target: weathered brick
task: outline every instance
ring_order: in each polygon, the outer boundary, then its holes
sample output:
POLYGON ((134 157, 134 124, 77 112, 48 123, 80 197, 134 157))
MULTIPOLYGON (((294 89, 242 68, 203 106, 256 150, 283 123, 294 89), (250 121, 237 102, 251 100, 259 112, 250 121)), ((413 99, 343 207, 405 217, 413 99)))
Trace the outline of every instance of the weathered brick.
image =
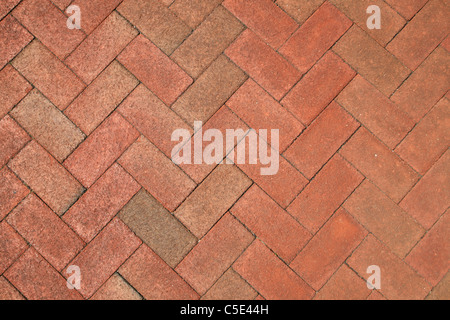
POLYGON ((22 182, 6 167, 0 171, 0 222, 29 192, 28 188, 22 184, 22 182))
POLYGON ((1 19, 13 9, 20 1, 21 0, 5 0, 1 2, 0 3, 0 19, 1 19))
POLYGON ((85 138, 84 134, 57 108, 40 93, 36 90, 33 90, 10 112, 11 116, 41 145, 61 163, 85 138))
POLYGON ((72 1, 65 1, 71 3, 71 5, 76 5, 80 7, 82 18, 81 26, 84 31, 89 34, 106 18, 110 15, 113 10, 123 1, 121 0, 110 0, 106 1, 102 0, 76 0, 72 1))
POLYGON ((13 106, 17 104, 32 88, 30 84, 10 65, 6 65, 0 72, 0 101, 3 101, 0 105, 0 118, 2 118, 11 110, 13 106))
POLYGON ((9 162, 8 166, 12 170, 52 209, 59 215, 63 214, 78 198, 83 193, 83 187, 49 154, 39 145, 33 140, 14 158, 9 162))
MULTIPOLYGON (((0 278, 0 301, 2 300, 6 301, 7 299, 8 301, 15 300, 24 300, 24 298, 2 275, 0 278)), ((1 7, 0 10, 2 9, 1 7)), ((1 14, 0 17, 1 19, 1 14)))
POLYGON ((116 273, 91 297, 91 300, 143 300, 139 293, 134 290, 121 276, 116 273))
POLYGON ((123 209, 120 214, 120 219, 157 254, 171 267, 175 267, 197 243, 197 239, 169 212, 149 194, 145 190, 141 190, 123 209))
POLYGON ((310 183, 290 205, 287 209, 300 223, 314 233, 316 233, 335 211, 362 181, 363 177, 340 156, 336 155, 328 162, 310 183))
POLYGON ((2 68, 20 52, 34 37, 24 28, 20 24, 12 15, 8 15, 7 17, 0 22, 0 43, 8 45, 3 45, 0 49, 0 68, 2 68))
POLYGON ((294 87, 281 102, 292 113, 303 123, 308 125, 320 114, 351 80, 355 76, 355 72, 337 56, 330 52, 325 55, 294 87))
POLYGON ((426 299, 429 300, 449 300, 450 298, 450 272, 448 272, 444 278, 440 281, 438 285, 434 287, 430 294, 428 295, 426 299))
POLYGON ((29 135, 9 116, 5 116, 4 118, 0 120, 0 168, 7 163, 9 159, 13 157, 30 139, 29 135))
POLYGON ((62 10, 66 10, 64 9, 73 1, 71 0, 51 0, 56 6, 62 10))
POLYGON ((279 6, 291 16, 300 24, 302 24, 322 5, 325 0, 310 0, 306 1, 292 0, 276 0, 276 4, 279 6))
POLYGON ((69 210, 63 217, 64 221, 86 242, 90 242, 101 230, 133 196, 137 193, 140 188, 139 184, 127 173, 119 165, 115 164, 100 177, 97 181, 69 210))
POLYGON ((389 4, 396 10, 404 17, 409 20, 429 1, 427 0, 387 0, 385 1, 389 4))
POLYGON ((196 28, 223 0, 163 0, 170 5, 170 10, 174 12, 176 16, 183 20, 186 24, 192 28, 196 28))
POLYGON ((164 102, 168 105, 172 104, 178 97, 192 83, 192 79, 177 65, 159 49, 142 35, 138 35, 132 42, 120 55, 118 60, 164 102))
POLYGON ((7 223, 4 221, 0 223, 0 274, 3 274, 4 271, 9 268, 12 263, 23 254, 23 253, 28 247, 28 246, 24 239, 7 223))
POLYGON ((204 300, 251 300, 255 299, 258 294, 254 289, 231 268, 230 267, 219 279, 207 292, 201 299, 204 300))

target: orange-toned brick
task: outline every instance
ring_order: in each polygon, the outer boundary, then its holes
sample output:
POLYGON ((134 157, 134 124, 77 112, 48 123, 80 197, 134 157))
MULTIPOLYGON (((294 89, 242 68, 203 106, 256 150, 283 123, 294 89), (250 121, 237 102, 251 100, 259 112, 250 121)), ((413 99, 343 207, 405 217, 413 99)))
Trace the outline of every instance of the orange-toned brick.
POLYGON ((217 282, 213 285, 201 299, 204 300, 251 300, 255 299, 258 294, 250 285, 231 268, 223 274, 217 282))
POLYGON ((32 88, 30 84, 10 65, 6 65, 0 72, 0 101, 3 101, 0 105, 0 118, 2 118, 11 110, 13 106, 17 104, 32 88))
POLYGON ((80 7, 82 18, 81 26, 84 31, 89 34, 106 18, 110 15, 113 10, 123 1, 121 0, 110 0, 106 1, 102 0, 78 0, 70 1, 64 0, 72 5, 76 5, 80 7))
POLYGON ((0 22, 0 42, 8 45, 3 45, 0 49, 0 68, 2 68, 20 52, 34 37, 24 28, 20 24, 12 15, 8 15, 7 17, 0 22))
POLYGON ((90 300, 142 300, 141 295, 133 288, 119 275, 116 272, 112 277, 108 279, 104 285, 92 296, 90 300))
POLYGON ((6 301, 6 300, 10 301, 15 300, 24 300, 24 298, 17 289, 15 289, 2 275, 0 278, 0 301, 2 300, 6 301))
POLYGON ((276 0, 276 4, 280 7, 292 17, 300 24, 302 24, 322 5, 325 0, 310 0, 306 1, 292 0, 276 0))
POLYGON ((9 159, 13 157, 30 139, 29 135, 9 116, 5 116, 4 118, 0 120, 0 168, 7 163, 9 159))
POLYGON ((183 20, 186 24, 192 28, 195 28, 224 0, 163 0, 168 7, 170 4, 170 10, 176 14, 176 16, 183 20))
POLYGON ((433 288, 433 289, 427 297, 426 300, 449 300, 450 298, 450 272, 448 272, 444 278, 440 281, 438 285, 433 288))
POLYGON ((1 19, 15 7, 20 1, 21 0, 5 0, 1 2, 0 3, 0 19, 1 19))
POLYGON ((0 252, 0 274, 3 274, 4 271, 9 268, 12 263, 28 248, 28 246, 24 239, 7 223, 4 221, 0 223, 0 247, 2 248, 0 252))
POLYGON ((389 4, 396 10, 404 17, 409 20, 429 1, 427 0, 387 0, 385 1, 389 4))
POLYGON ((26 196, 29 192, 28 188, 6 167, 0 171, 0 221, 26 196))

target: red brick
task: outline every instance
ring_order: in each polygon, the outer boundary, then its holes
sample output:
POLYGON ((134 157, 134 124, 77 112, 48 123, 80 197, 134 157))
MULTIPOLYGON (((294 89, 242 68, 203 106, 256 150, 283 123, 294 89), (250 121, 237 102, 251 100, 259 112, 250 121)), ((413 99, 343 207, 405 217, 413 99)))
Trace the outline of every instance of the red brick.
POLYGON ((292 261, 298 253, 304 246, 310 238, 311 234, 267 195, 258 187, 254 185, 243 195, 230 211, 235 216, 282 259, 288 263, 292 261))
POLYGON ((228 214, 224 216, 186 257, 177 267, 175 271, 189 283, 199 294, 203 295, 219 278, 241 254, 252 241, 253 237, 250 232, 233 217, 228 214))
POLYGON ((201 299, 204 300, 254 300, 259 294, 243 279, 231 268, 223 274, 217 282, 213 285, 201 299))
POLYGON ((9 64, 0 71, 0 101, 2 101, 0 108, 0 118, 2 118, 11 110, 13 106, 17 104, 32 88, 30 84, 9 64))
POLYGON ((400 206, 404 209, 426 228, 429 229, 444 212, 447 208, 450 200, 450 189, 448 188, 450 181, 448 170, 450 163, 450 152, 447 151, 435 164, 419 182, 414 187, 401 202, 400 206))
POLYGON ((205 20, 205 18, 224 0, 163 0, 163 2, 167 2, 167 6, 171 5, 170 6, 170 11, 174 12, 176 16, 183 20, 186 24, 192 28, 196 28, 199 24, 205 20))
POLYGON ((371 292, 367 287, 366 282, 359 277, 355 272, 350 269, 347 265, 343 264, 322 288, 314 297, 315 300, 363 300, 367 299, 371 292))
POLYGON ((441 218, 411 252, 408 256, 405 261, 421 274, 426 279, 434 286, 436 286, 449 270, 450 252, 449 248, 447 244, 448 238, 448 232, 450 229, 450 220, 448 214, 444 214, 441 218))
POLYGON ((300 24, 303 24, 319 7, 323 4, 324 0, 310 0, 306 1, 292 0, 275 0, 276 4, 280 7, 292 17, 300 24))
POLYGON ((7 280, 25 296, 28 300, 78 300, 82 299, 81 295, 75 290, 68 289, 66 280, 46 261, 31 247, 16 262, 4 275, 7 280))
POLYGON ((6 220, 12 226, 53 266, 59 271, 83 248, 84 244, 82 240, 54 213, 39 199, 36 195, 32 194, 22 201, 11 213, 6 220))
POLYGON ((445 40, 441 42, 441 46, 445 48, 446 50, 450 52, 450 35, 448 36, 447 36, 445 40))
POLYGON ((445 0, 431 0, 402 30, 389 44, 386 48, 407 66, 407 67, 414 71, 424 60, 445 38, 448 34, 448 30, 450 26, 448 19, 450 12, 448 5, 445 0))
POLYGON ((404 17, 409 20, 426 4, 428 0, 387 0, 385 1, 389 4, 396 10, 404 17))
POLYGON ((24 297, 6 280, 2 275, 0 278, 0 301, 2 300, 6 301, 7 299, 8 301, 15 300, 24 300, 24 297))
POLYGON ((64 163, 65 167, 86 187, 90 187, 107 169, 139 136, 138 131, 127 122, 123 117, 116 113, 114 113, 109 117, 74 151, 64 163))
POLYGON ((65 114, 86 134, 90 134, 117 106, 138 84, 137 79, 118 63, 114 60, 111 65, 107 67, 77 99, 65 110, 65 114))
POLYGON ((30 44, 12 61, 12 65, 43 94, 60 109, 66 108, 69 104, 86 86, 76 77, 76 75, 69 69, 55 56, 37 40, 35 40, 30 44))
POLYGON ((140 188, 139 184, 116 163, 104 174, 97 181, 70 209, 64 216, 64 220, 85 242, 90 242, 98 233, 137 192, 140 188))
POLYGON ((84 140, 85 136, 64 114, 42 95, 39 91, 34 89, 10 112, 11 116, 38 142, 51 154, 60 162, 61 162, 84 140))
POLYGON ((172 132, 177 129, 187 129, 192 131, 188 125, 174 112, 169 108, 150 91, 145 86, 141 84, 126 99, 118 108, 118 112, 122 115, 143 134, 168 157, 171 157, 172 148, 171 139, 172 132))
POLYGON ((398 203, 414 185, 418 180, 418 174, 401 160, 397 155, 379 141, 364 128, 360 128, 346 144, 342 148, 340 153, 345 159, 351 163, 395 202, 398 203))
POLYGON ((239 37, 225 52, 228 57, 232 60, 255 80, 259 84, 271 94, 277 100, 281 99, 292 87, 300 78, 301 73, 297 70, 287 61, 276 53, 272 48, 267 45, 253 32, 247 28, 239 37))
POLYGON ((170 57, 191 76, 197 78, 231 43, 242 31, 245 27, 233 15, 221 6, 218 6, 207 18, 175 51, 170 57))
POLYGON ((342 106, 389 147, 393 150, 399 143, 413 127, 415 123, 402 109, 397 106, 362 77, 358 75, 354 79, 341 93, 336 100, 342 106), (376 108, 373 107, 375 104, 376 108))
POLYGON ((80 7, 81 15, 81 26, 83 30, 90 34, 104 19, 108 17, 111 13, 123 0, 110 0, 106 1, 102 0, 76 0, 74 1, 69 1, 72 5, 76 5, 80 7))
POLYGON ((5 221, 0 223, 0 247, 2 248, 0 251, 0 274, 3 274, 4 271, 9 268, 12 263, 23 254, 23 253, 28 247, 28 246, 24 239, 8 224, 5 221))
POLYGON ((286 96, 281 103, 301 121, 308 126, 317 116, 339 93, 351 80, 355 76, 355 72, 337 56, 332 53, 327 53, 302 79, 286 96))
POLYGON ((450 71, 447 67, 450 63, 450 54, 445 49, 438 47, 423 63, 402 85, 395 93, 391 99, 400 106, 411 118, 417 122, 444 96, 450 86, 450 71))
POLYGON ((171 54, 184 40, 190 34, 191 30, 187 25, 162 3, 158 0, 125 0, 118 8, 119 13, 133 24, 149 39, 167 55, 171 54))
POLYGON ((380 294, 378 290, 373 290, 369 296, 368 295, 367 300, 371 301, 386 300, 386 298, 384 296, 380 294))
POLYGON ((346 210, 354 217, 370 232, 390 248, 396 254, 403 259, 422 237, 425 231, 411 216, 406 213, 398 206, 371 183, 366 179, 355 191, 343 205, 346 210))
POLYGON ((141 295, 132 288, 121 276, 116 273, 92 296, 90 300, 142 300, 141 295))
POLYGON ((357 25, 353 25, 351 29, 345 33, 332 49, 351 66, 363 77, 371 83, 385 95, 390 96, 403 82, 409 76, 410 71, 394 56, 379 44, 357 25))
POLYGON ((290 205, 287 209, 300 223, 315 234, 320 228, 361 182, 364 178, 340 156, 336 155, 328 162, 310 183, 290 205))
POLYGON ((73 1, 71 0, 51 0, 54 4, 62 10, 64 11, 68 5, 73 1))
POLYGON ((168 57, 153 44, 143 36, 139 35, 119 56, 119 61, 161 99, 165 103, 169 105, 173 103, 178 97, 192 83, 192 79, 178 66, 168 57))
POLYGON ((449 100, 443 98, 408 135, 397 148, 396 152, 416 170, 421 174, 425 174, 428 170, 439 158, 447 149, 450 144, 450 138, 448 134, 450 127, 450 105, 449 100))
POLYGON ((172 109, 182 117, 192 126, 194 121, 201 121, 206 122, 228 99, 242 84, 246 80, 246 76, 236 65, 231 62, 223 55, 217 58, 195 82, 173 105, 172 109))
POLYGON ((328 2, 325 2, 294 34, 283 46, 279 51, 284 56, 297 67, 301 73, 306 73, 316 62, 350 27, 352 23, 346 16, 335 7, 328 2))
POLYGON ((234 264, 233 267, 248 283, 267 299, 272 300, 298 300, 311 299, 315 291, 310 287, 274 254, 260 241, 256 240, 241 256, 234 264))
POLYGON ((296 22, 285 13, 271 0, 226 0, 222 3, 226 8, 257 34, 264 41, 275 49, 277 49, 286 42, 286 41, 297 28, 298 26, 296 22))
POLYGON ((198 294, 172 269, 146 245, 142 245, 128 260, 118 271, 146 300, 195 300, 199 298, 198 294))
POLYGON ((76 201, 83 191, 83 187, 49 154, 39 145, 33 140, 13 159, 9 162, 8 166, 53 210, 60 215, 62 214, 76 201))
POLYGON ((293 261, 290 265, 304 280, 316 290, 320 289, 352 252, 361 242, 367 234, 366 230, 344 210, 340 209, 336 213, 312 239, 293 261))
POLYGON ((113 219, 102 231, 70 264, 78 266, 80 269, 82 277, 82 283, 80 293, 86 298, 91 297, 111 275, 115 272, 142 243, 140 239, 136 237, 130 229, 118 219, 113 219))
POLYGON ((202 238, 220 218, 251 185, 251 181, 236 167, 232 165, 221 164, 195 189, 176 211, 175 216, 198 238, 202 238))
POLYGON ((86 83, 91 83, 131 41, 135 38, 138 33, 128 22, 117 13, 115 12, 108 16, 97 29, 88 36, 66 60, 66 64, 86 83))
POLYGON ((195 187, 195 183, 168 158, 151 143, 145 138, 141 136, 127 151, 118 161, 131 175, 165 207, 170 211, 172 211, 179 206, 182 201, 186 198, 195 187))
POLYGON ((4 118, 0 120, 0 168, 7 163, 9 159, 13 157, 30 139, 29 135, 9 116, 5 116, 4 118))
POLYGON ((311 124, 305 132, 299 136, 284 154, 287 160, 297 168, 310 180, 353 133, 360 125, 336 103, 332 102, 328 108, 311 124))
POLYGON ((0 22, 0 42, 8 45, 3 45, 0 49, 0 69, 2 68, 20 52, 34 37, 25 29, 19 23, 12 15, 8 15, 7 17, 0 22))
POLYGON ((29 192, 28 188, 24 186, 18 178, 6 167, 0 171, 0 221, 26 196, 29 192))
POLYGON ((367 280, 371 273, 366 273, 369 266, 375 265, 380 267, 381 288, 379 291, 385 298, 392 300, 402 300, 423 299, 427 295, 431 288, 431 286, 404 262, 380 243, 374 236, 369 235, 355 251, 346 263, 361 277, 367 280))
POLYGON ((427 297, 426 300, 449 300, 450 298, 450 273, 447 273, 445 277, 440 282, 437 286, 435 286, 431 292, 427 297))
POLYGON ((21 0, 3 0, 5 1, 0 2, 0 19, 1 19, 15 7, 20 1, 21 0))

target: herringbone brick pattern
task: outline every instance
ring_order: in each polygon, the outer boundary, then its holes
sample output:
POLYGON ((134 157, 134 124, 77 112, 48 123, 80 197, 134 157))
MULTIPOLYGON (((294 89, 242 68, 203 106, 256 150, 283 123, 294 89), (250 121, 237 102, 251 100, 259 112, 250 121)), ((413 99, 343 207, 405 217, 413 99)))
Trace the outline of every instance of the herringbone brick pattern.
POLYGON ((2 0, 0 10, 0 299, 450 299, 449 265, 450 141, 450 54, 449 25, 450 1, 442 0, 86 0, 2 0), (171 133, 180 127, 194 133, 194 121, 204 121, 204 128, 280 128, 280 169, 275 176, 261 176, 258 165, 175 165, 171 160, 171 133), (69 290, 66 285, 67 266, 78 265, 82 273, 81 290, 69 290), (367 267, 373 265, 381 267, 381 289, 373 292, 366 287, 367 267), (368 5, 381 7, 382 29, 370 31, 366 25, 368 5), (67 28, 67 5, 79 5, 82 15, 81 30, 67 28))

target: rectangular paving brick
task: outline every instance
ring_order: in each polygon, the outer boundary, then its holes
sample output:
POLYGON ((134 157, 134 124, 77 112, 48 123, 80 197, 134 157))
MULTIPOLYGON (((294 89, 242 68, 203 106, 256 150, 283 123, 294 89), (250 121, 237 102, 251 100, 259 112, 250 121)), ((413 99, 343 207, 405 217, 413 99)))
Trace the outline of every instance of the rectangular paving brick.
POLYGON ((11 15, 9 15, 0 22, 0 42, 8 45, 3 45, 0 49, 0 68, 2 68, 20 52, 34 37, 11 15))
POLYGON ((16 153, 20 151, 22 148, 30 139, 29 135, 8 115, 0 120, 0 168, 7 163, 9 159, 13 157, 16 153))
POLYGON ((79 266, 83 279, 83 284, 79 292, 86 298, 91 297, 103 283, 107 281, 110 277, 129 257, 142 243, 126 225, 118 219, 115 219, 109 223, 95 239, 87 245, 83 251, 69 264, 79 266))
POLYGON ((29 192, 28 188, 6 167, 0 171, 0 222, 29 192))
POLYGON ((402 83, 409 75, 410 71, 402 63, 362 30, 359 26, 354 25, 337 43, 332 49, 362 76, 376 87, 387 96, 390 96, 402 83))
POLYGON ((199 294, 203 295, 219 278, 241 254, 253 240, 252 234, 229 213, 222 218, 177 267, 175 271, 189 283, 199 294))
POLYGON ((5 0, 1 2, 0 3, 0 19, 1 19, 13 9, 20 1, 21 0, 5 0))
POLYGON ((125 0, 118 8, 118 12, 134 25, 147 37, 167 55, 171 54, 183 41, 189 34, 191 30, 184 22, 173 13, 163 4, 158 0, 125 0))
POLYGON ((110 0, 106 1, 102 0, 76 0, 72 1, 68 1, 71 5, 75 5, 79 6, 82 14, 82 19, 81 26, 84 31, 89 34, 106 18, 110 15, 113 10, 123 1, 121 0, 110 0))
POLYGON ((409 215, 405 212, 375 186, 366 179, 355 191, 344 204, 343 207, 365 227, 369 231, 401 258, 404 258, 421 238, 424 234, 425 230, 409 215))
POLYGON ((81 184, 75 180, 73 176, 49 154, 39 145, 33 140, 14 158, 8 164, 9 168, 17 174, 45 203, 58 214, 61 215, 77 200, 84 190, 81 184))
POLYGON ((325 2, 293 35, 278 51, 302 73, 306 73, 327 50, 351 27, 352 23, 345 15, 329 2, 325 2))
POLYGON ((192 131, 189 125, 184 122, 181 118, 160 100, 150 91, 144 85, 140 84, 126 99, 117 110, 123 116, 168 157, 171 157, 172 150, 174 146, 171 141, 171 134, 177 129, 185 129, 192 131))
POLYGON ((65 61, 68 66, 86 83, 91 83, 130 42, 135 38, 138 33, 130 23, 129 23, 117 13, 115 12, 108 16, 96 30, 89 35, 65 61))
POLYGON ((5 272, 4 277, 29 300, 81 300, 82 296, 75 290, 68 289, 66 280, 45 260, 39 255, 35 249, 29 248, 16 262, 12 267, 5 272))
POLYGON ((226 271, 212 287, 202 296, 201 300, 254 300, 259 294, 238 274, 231 268, 226 271))
POLYGON ((85 137, 83 133, 57 108, 40 93, 34 89, 10 112, 11 116, 38 142, 51 154, 60 162, 67 158, 70 153, 83 141, 85 137))
POLYGON ((66 10, 64 9, 73 1, 71 0, 51 0, 56 6, 62 10, 66 10))
POLYGON ((286 41, 298 27, 298 24, 284 12, 271 0, 226 0, 222 3, 228 10, 238 18, 247 26, 255 32, 264 41, 275 49, 277 49, 286 42, 286 41))
POLYGON ((439 158, 447 149, 450 144, 450 138, 448 134, 450 126, 450 104, 448 98, 443 98, 415 127, 395 150, 400 156, 403 159, 421 174, 425 174, 428 170, 439 158))
POLYGON ((276 99, 278 100, 282 98, 300 78, 301 73, 263 41, 253 32, 248 29, 243 32, 233 44, 227 48, 225 52, 228 57, 232 60, 247 73, 276 99))
POLYGON ((0 72, 0 101, 3 101, 0 105, 0 118, 3 118, 12 108, 15 105, 33 88, 11 65, 6 65, 0 72))
POLYGON ((173 269, 197 243, 197 239, 169 212, 155 199, 149 194, 145 190, 141 190, 123 209, 120 214, 120 219, 157 254, 173 269))
POLYGON ((448 19, 450 12, 448 5, 445 0, 431 0, 401 31, 389 44, 386 48, 409 68, 414 71, 422 62, 445 38, 448 34, 448 30, 450 26, 448 19))
POLYGON ((125 169, 129 173, 167 209, 171 212, 176 209, 185 198, 189 195, 196 185, 188 176, 150 142, 146 138, 141 136, 127 151, 118 161, 125 169))
POLYGON ((100 177, 97 181, 69 210, 62 219, 85 241, 90 242, 101 230, 122 208, 140 189, 140 185, 127 173, 119 166, 119 165, 115 164, 100 177))
POLYGON ((146 245, 144 244, 129 258, 119 270, 120 275, 129 283, 147 300, 195 300, 199 298, 198 294, 172 269, 146 245))
POLYGON ((355 251, 347 261, 348 265, 362 277, 367 280, 371 273, 366 273, 369 266, 375 265, 380 267, 381 281, 381 288, 379 291, 385 298, 392 300, 400 300, 423 299, 427 295, 431 288, 431 286, 409 266, 384 246, 373 236, 369 235, 355 251))
POLYGON ((4 221, 0 223, 0 248, 1 246, 0 255, 0 275, 13 264, 18 257, 28 248, 28 246, 24 239, 7 223, 4 221))
POLYGON ((374 87, 362 77, 358 75, 353 80, 340 94, 336 100, 343 107, 390 148, 394 149, 398 144, 414 126, 415 122, 400 108, 374 87))
POLYGON ((188 73, 191 77, 196 78, 221 54, 242 31, 244 27, 233 15, 221 6, 218 6, 207 18, 175 51, 171 56, 174 61, 188 73))
POLYGON ((272 300, 302 300, 311 299, 315 291, 287 266, 260 241, 256 240, 241 256, 234 264, 233 267, 248 283, 267 299, 272 300))
POLYGON ((25 298, 21 295, 19 291, 12 286, 2 275, 0 278, 0 301, 6 301, 25 300, 25 298))
POLYGON ((449 291, 450 285, 450 273, 447 273, 445 277, 440 281, 438 285, 433 288, 433 289, 427 297, 426 300, 449 300, 450 298, 450 289, 449 291))
POLYGON ((316 290, 321 288, 365 237, 367 232, 361 225, 344 210, 340 209, 336 213, 322 228, 299 254, 290 265, 304 280, 316 290))
POLYGON ((286 159, 302 172, 310 180, 320 169, 347 140, 359 126, 358 122, 353 119, 347 112, 336 103, 332 102, 317 118, 293 143, 286 151, 284 155, 286 159))
POLYGON ((450 219, 448 214, 444 214, 441 218, 431 229, 420 242, 411 252, 408 256, 405 261, 421 274, 429 282, 435 287, 443 277, 448 273, 450 256, 450 251, 447 245, 448 237, 448 230, 450 230, 450 219))
POLYGON ((112 277, 108 279, 104 285, 92 296, 90 300, 142 300, 142 296, 133 288, 119 275, 116 272, 112 277))
POLYGON ((261 129, 266 129, 269 133, 271 129, 275 129, 279 130, 279 151, 281 152, 285 150, 299 134, 303 131, 304 127, 298 120, 251 79, 248 79, 227 102, 227 106, 252 128, 258 132, 261 129))
POLYGON ((363 180, 363 176, 357 171, 340 156, 336 155, 328 162, 310 183, 290 205, 287 209, 300 223, 315 234, 334 212, 363 180))
POLYGON ((7 218, 6 221, 12 226, 56 269, 60 271, 83 248, 84 244, 82 240, 48 207, 35 195, 31 194, 16 207, 7 218))
POLYGON ((85 187, 90 187, 125 150, 138 138, 139 134, 137 130, 133 127, 121 116, 117 113, 113 113, 65 160, 64 165, 85 187))
POLYGON ((12 65, 29 81, 54 104, 61 110, 67 107, 72 100, 85 88, 83 82, 55 56, 37 40, 35 40, 30 44, 12 61, 12 65))
POLYGON ((385 1, 389 4, 396 10, 404 17, 409 20, 429 1, 427 0, 387 0, 385 1))
POLYGON ((172 109, 187 121, 189 125, 193 126, 194 121, 199 121, 206 122, 228 99, 240 86, 246 80, 246 76, 238 67, 228 60, 225 56, 220 55, 195 82, 174 104, 172 109))
POLYGON ((223 0, 164 0, 167 6, 170 6, 170 10, 178 17, 182 20, 189 26, 192 28, 196 28, 223 0))
POLYGON ((281 258, 288 263, 291 262, 311 237, 310 233, 285 211, 280 207, 267 195, 257 186, 253 185, 239 200, 230 211, 238 219, 281 258))
POLYGON ((35 36, 51 51, 60 59, 63 60, 83 41, 85 35, 82 30, 74 29, 69 29, 66 24, 67 20, 67 16, 60 10, 49 0, 24 0, 13 10, 13 15, 35 36))
POLYGON ((448 186, 450 181, 448 170, 450 163, 450 153, 448 150, 434 165, 420 181, 414 187, 405 197, 399 205, 405 210, 427 229, 429 229, 435 223, 448 207, 450 199, 450 190, 445 186, 448 186))
POLYGON ((395 154, 364 128, 360 128, 342 148, 340 153, 345 159, 351 163, 397 204, 415 184, 418 180, 418 174, 395 154))
POLYGON ((355 72, 335 54, 331 53, 327 53, 294 87, 281 102, 284 106, 298 118, 304 124, 309 125, 319 114, 341 91, 351 80, 355 76, 355 72))
POLYGON ((80 94, 75 100, 64 112, 84 133, 89 134, 99 125, 138 84, 137 79, 116 61, 113 61, 92 83, 85 91, 80 94))
POLYGON ((177 65, 157 47, 143 36, 139 35, 120 55, 118 60, 141 81, 167 105, 171 105, 186 88, 192 83, 192 79, 177 65))
POLYGON ((444 49, 439 47, 426 59, 423 63, 402 85, 392 96, 392 100, 400 106, 411 118, 417 122, 444 96, 450 86, 450 71, 447 67, 450 63, 450 53, 444 49))
POLYGON ((276 0, 275 3, 292 17, 300 24, 302 24, 322 5, 325 0, 310 0, 306 1, 300 0, 302 1, 296 0, 276 0))
POLYGON ((233 165, 222 164, 216 167, 216 168, 181 205, 175 212, 175 216, 198 238, 202 238, 220 218, 250 186, 251 182, 238 168, 233 165))

